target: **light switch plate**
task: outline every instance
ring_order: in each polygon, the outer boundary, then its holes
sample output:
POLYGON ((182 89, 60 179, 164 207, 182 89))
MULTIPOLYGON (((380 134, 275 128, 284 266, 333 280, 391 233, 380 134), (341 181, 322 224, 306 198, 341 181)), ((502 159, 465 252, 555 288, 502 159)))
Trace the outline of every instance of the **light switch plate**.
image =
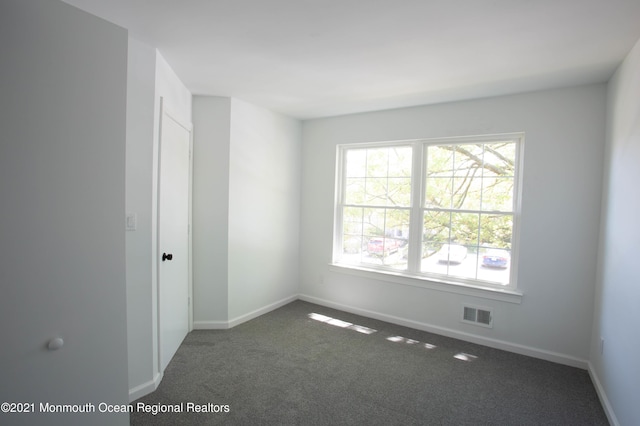
POLYGON ((134 213, 128 213, 126 216, 126 230, 129 231, 135 231, 137 227, 137 215, 134 213))

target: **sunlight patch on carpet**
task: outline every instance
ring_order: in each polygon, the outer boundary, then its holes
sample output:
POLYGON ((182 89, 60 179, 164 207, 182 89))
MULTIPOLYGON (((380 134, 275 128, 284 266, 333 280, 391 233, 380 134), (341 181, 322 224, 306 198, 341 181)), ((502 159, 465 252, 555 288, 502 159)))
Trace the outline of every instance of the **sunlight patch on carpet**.
POLYGON ((355 325, 351 323, 334 318, 319 314, 315 313, 311 313, 307 315, 311 319, 328 324, 342 328, 350 329, 360 333, 367 334, 372 334, 378 331, 364 326, 359 325, 355 325))
POLYGON ((430 350, 434 349, 438 346, 431 344, 427 343, 421 344, 421 342, 413 339, 407 338, 400 336, 392 336, 385 339, 387 340, 396 343, 404 343, 410 345, 420 345, 425 348, 430 350))
POLYGON ((455 355, 454 354, 454 358, 464 361, 470 362, 474 361, 479 357, 470 354, 464 353, 459 353, 455 355))

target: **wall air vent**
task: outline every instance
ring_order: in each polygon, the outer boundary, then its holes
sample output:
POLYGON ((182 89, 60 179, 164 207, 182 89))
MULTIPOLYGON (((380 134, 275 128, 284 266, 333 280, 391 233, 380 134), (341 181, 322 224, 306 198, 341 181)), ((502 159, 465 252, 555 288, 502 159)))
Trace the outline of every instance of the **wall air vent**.
POLYGON ((464 305, 463 307, 462 318, 462 322, 481 326, 489 328, 493 328, 493 318, 492 311, 488 308, 464 305))

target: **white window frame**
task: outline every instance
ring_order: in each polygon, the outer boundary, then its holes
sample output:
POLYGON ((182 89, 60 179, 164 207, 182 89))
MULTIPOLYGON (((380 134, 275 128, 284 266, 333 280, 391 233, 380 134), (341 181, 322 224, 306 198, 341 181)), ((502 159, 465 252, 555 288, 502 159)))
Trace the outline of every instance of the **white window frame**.
POLYGON ((521 302, 522 293, 517 286, 517 279, 521 208, 523 156, 524 148, 524 133, 509 133, 503 134, 382 142, 343 144, 337 146, 337 157, 333 253, 331 267, 332 271, 357 275, 407 285, 431 288, 444 291, 464 294, 517 303, 521 302), (433 145, 447 145, 500 142, 506 140, 513 141, 516 145, 513 204, 513 219, 511 257, 509 284, 505 285, 481 280, 432 274, 420 271, 424 202, 425 193, 424 188, 426 174, 426 147, 433 145), (346 152, 351 149, 381 148, 395 146, 409 146, 413 147, 412 160, 411 223, 409 238, 409 249, 407 270, 394 269, 383 265, 359 264, 341 262, 343 250, 343 213, 346 185, 346 152))

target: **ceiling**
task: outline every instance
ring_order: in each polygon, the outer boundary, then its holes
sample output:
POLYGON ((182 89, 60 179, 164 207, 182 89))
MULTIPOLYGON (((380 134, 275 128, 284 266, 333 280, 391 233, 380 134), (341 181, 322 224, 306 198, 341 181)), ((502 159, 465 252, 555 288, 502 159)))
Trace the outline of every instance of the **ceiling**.
POLYGON ((304 119, 499 95, 606 81, 640 37, 640 0, 130 0, 64 0, 68 3, 128 29, 132 37, 156 47, 193 94, 235 97, 296 118, 304 119))

